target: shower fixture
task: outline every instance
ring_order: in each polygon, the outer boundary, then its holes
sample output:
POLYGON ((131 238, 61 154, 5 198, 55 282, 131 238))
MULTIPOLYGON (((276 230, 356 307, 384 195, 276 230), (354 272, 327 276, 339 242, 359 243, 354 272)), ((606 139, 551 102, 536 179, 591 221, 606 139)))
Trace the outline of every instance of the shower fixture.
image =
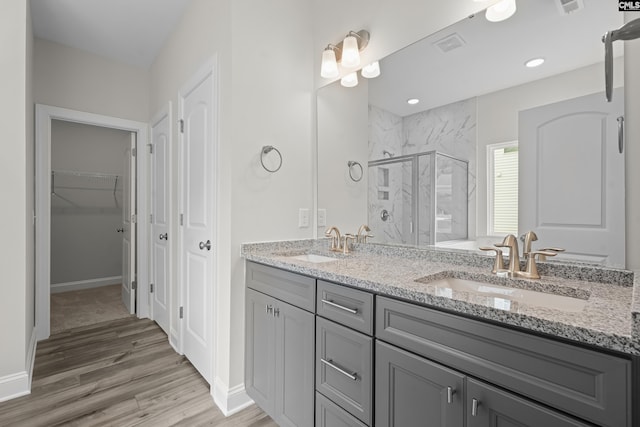
POLYGON ((608 102, 611 102, 612 97, 613 75, 613 48, 612 43, 617 40, 622 40, 626 41, 640 38, 640 18, 639 18, 625 24, 617 30, 613 30, 606 32, 601 39, 605 46, 605 78, 606 98, 608 102))
POLYGON ((386 154, 389 158, 393 158, 394 157, 394 153, 391 152, 386 150, 383 150, 383 158, 386 154))

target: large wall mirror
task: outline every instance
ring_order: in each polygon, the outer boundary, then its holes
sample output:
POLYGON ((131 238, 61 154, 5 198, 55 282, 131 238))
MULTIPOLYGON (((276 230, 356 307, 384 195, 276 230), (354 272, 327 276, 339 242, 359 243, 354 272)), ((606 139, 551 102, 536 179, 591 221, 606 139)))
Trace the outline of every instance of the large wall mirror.
POLYGON ((336 82, 317 90, 318 134, 318 207, 327 223, 318 222, 319 237, 327 226, 335 225, 345 232, 355 232, 363 224, 369 224, 376 243, 444 247, 473 250, 497 242, 507 234, 520 234, 533 229, 539 237, 533 248, 557 247, 566 249, 556 259, 624 267, 624 149, 619 150, 618 141, 624 102, 622 42, 614 52, 614 103, 605 102, 602 34, 623 25, 623 16, 613 4, 599 0, 585 0, 572 12, 563 9, 562 2, 554 0, 517 0, 517 12, 505 22, 489 22, 480 12, 380 60, 381 75, 373 79, 360 78, 358 86, 349 89, 336 82), (537 67, 526 67, 526 62, 539 57, 545 61, 537 67))

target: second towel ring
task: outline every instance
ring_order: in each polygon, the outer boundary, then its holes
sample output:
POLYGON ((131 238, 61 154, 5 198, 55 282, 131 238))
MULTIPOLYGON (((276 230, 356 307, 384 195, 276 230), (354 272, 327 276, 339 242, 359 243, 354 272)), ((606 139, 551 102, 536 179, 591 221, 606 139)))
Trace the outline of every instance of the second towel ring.
POLYGON ((363 168, 361 164, 359 162, 350 160, 347 163, 349 171, 349 175, 350 177, 354 182, 358 182, 362 179, 363 175, 363 168), (359 173, 357 172, 357 168, 356 170, 355 177, 354 174, 354 167, 358 167, 359 169, 359 173))
POLYGON ((263 168, 267 171, 272 173, 277 172, 281 168, 283 159, 282 160, 282 155, 278 149, 270 145, 262 146, 260 157, 260 161, 263 168), (272 151, 276 151, 278 158, 277 167, 271 169, 266 166, 264 162, 265 156, 272 151))

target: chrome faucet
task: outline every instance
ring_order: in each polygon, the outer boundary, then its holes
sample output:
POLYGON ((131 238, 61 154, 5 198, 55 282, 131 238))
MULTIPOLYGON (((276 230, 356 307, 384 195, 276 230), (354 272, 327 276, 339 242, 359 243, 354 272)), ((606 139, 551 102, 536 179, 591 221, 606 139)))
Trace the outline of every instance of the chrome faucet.
POLYGON ((366 239, 374 236, 368 233, 371 231, 368 225, 364 224, 359 228, 356 239, 357 244, 358 243, 366 243, 366 239))
POLYGON ((335 251, 342 251, 342 237, 337 227, 333 226, 328 228, 325 232, 325 237, 332 237, 330 250, 335 251))

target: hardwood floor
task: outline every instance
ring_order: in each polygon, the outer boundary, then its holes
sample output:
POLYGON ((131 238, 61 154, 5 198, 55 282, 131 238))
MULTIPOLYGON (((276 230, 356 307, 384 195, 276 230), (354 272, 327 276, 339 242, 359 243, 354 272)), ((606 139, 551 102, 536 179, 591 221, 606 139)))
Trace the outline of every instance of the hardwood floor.
POLYGON ((27 427, 68 425, 73 426, 239 426, 267 427, 276 426, 275 422, 254 405, 226 419, 213 403, 207 384, 185 357, 177 354, 168 344, 166 335, 153 321, 131 317, 68 330, 52 336, 48 340, 38 343, 31 394, 0 404, 0 426, 23 426, 27 427))

